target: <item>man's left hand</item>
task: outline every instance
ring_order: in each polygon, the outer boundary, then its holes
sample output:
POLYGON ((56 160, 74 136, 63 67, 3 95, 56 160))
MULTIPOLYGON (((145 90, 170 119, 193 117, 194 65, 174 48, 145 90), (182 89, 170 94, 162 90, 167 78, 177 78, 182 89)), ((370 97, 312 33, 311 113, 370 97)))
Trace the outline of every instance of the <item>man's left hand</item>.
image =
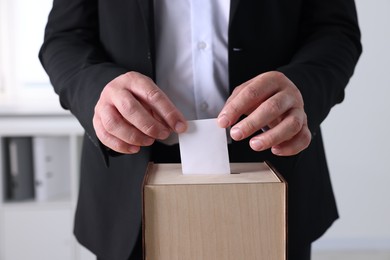
POLYGON ((307 148, 311 140, 311 134, 307 124, 307 118, 304 108, 304 104, 302 96, 298 88, 282 73, 275 71, 271 71, 262 74, 242 84, 235 89, 218 116, 218 122, 221 127, 225 128, 231 126, 230 135, 234 140, 239 141, 248 137, 262 129, 268 129, 268 130, 255 136, 250 139, 250 145, 253 150, 258 151, 262 151, 270 148, 275 155, 285 156, 294 155, 307 148), (237 122, 242 115, 248 115, 242 120, 237 122))

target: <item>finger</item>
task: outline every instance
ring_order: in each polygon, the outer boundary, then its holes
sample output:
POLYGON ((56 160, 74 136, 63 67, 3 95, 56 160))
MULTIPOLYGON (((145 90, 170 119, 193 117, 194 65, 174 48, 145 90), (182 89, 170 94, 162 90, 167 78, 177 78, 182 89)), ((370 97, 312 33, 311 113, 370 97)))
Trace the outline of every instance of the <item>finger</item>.
MULTIPOLYGON (((146 135, 154 139, 166 139, 170 134, 170 130, 165 125, 161 123, 152 116, 150 112, 126 89, 122 89, 119 91, 117 91, 112 94, 112 100, 114 105, 123 118, 124 118, 132 125, 140 131, 146 135)), ((114 123, 112 127, 116 127, 114 123)))
POLYGON ((133 154, 139 152, 140 148, 139 146, 131 145, 110 134, 106 131, 105 130, 101 122, 101 121, 100 117, 95 114, 94 118, 93 119, 93 123, 97 137, 101 142, 104 145, 108 148, 120 153, 129 154, 133 154))
POLYGON ((305 124, 306 126, 306 115, 297 109, 293 109, 288 112, 286 116, 279 124, 267 131, 250 139, 250 144, 251 148, 256 151, 260 151, 271 148, 271 147, 276 146, 286 141, 291 139, 297 135, 302 129, 305 124))
POLYGON ((283 142, 276 146, 272 147, 271 151, 276 155, 281 156, 289 156, 297 154, 302 151, 308 147, 311 141, 311 133, 309 129, 308 130, 307 125, 305 125, 299 133, 293 138, 287 141, 283 142))
POLYGON ((239 90, 238 90, 236 94, 230 98, 221 111, 218 117, 218 121, 220 126, 225 128, 234 124, 242 115, 247 114, 255 107, 259 105, 264 101, 271 96, 276 93, 277 89, 276 90, 274 84, 266 84, 265 80, 262 79, 262 77, 257 77, 256 80, 251 81, 239 90))
POLYGON ((279 92, 271 97, 263 103, 248 116, 239 122, 231 129, 230 133, 232 138, 237 141, 241 140, 248 137, 266 126, 270 125, 274 122, 284 114, 292 107, 294 103, 293 99, 284 92, 279 92))
POLYGON ((105 131, 128 144, 139 146, 150 146, 156 140, 146 135, 128 123, 128 121, 123 118, 114 107, 110 106, 106 106, 101 109, 99 114, 100 118, 101 125, 102 125, 105 131))
MULTIPOLYGON (((227 100, 225 103, 224 107, 226 106, 240 94, 243 89, 244 88, 253 81, 253 79, 248 82, 245 83, 234 89, 231 95, 227 100)), ((250 112, 254 110, 259 105, 256 103, 254 103, 252 107, 248 106, 248 108, 243 114, 247 115, 251 113, 250 112)), ((221 112, 223 110, 222 108, 221 112)))
POLYGON ((245 82, 238 86, 234 88, 232 93, 228 98, 225 103, 225 105, 226 105, 231 102, 230 101, 235 99, 235 98, 245 87, 251 83, 254 79, 250 79, 250 80, 245 82))
POLYGON ((133 80, 133 84, 131 84, 130 88, 135 97, 141 100, 149 106, 155 113, 159 115, 168 126, 174 131, 178 133, 184 132, 187 128, 187 124, 185 119, 183 115, 175 106, 161 89, 156 86, 153 81, 148 78, 143 76, 141 77, 134 77, 138 74, 128 74, 128 78, 129 77, 133 80))
POLYGON ((140 101, 141 103, 148 112, 158 121, 162 124, 166 126, 169 130, 170 127, 165 123, 163 118, 152 109, 145 103, 141 101, 140 101))

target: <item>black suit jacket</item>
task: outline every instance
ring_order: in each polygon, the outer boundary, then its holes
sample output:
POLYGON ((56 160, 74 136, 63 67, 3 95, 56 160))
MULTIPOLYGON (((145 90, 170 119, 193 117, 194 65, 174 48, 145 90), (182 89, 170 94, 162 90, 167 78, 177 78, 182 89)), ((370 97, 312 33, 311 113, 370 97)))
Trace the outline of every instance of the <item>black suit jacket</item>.
MULTIPOLYGON (((139 154, 115 156, 106 151, 97 138, 92 123, 94 107, 105 85, 119 75, 128 71, 137 71, 154 78, 155 58, 152 0, 55 0, 46 29, 44 43, 40 52, 40 59, 47 72, 64 108, 69 109, 78 119, 86 132, 82 155, 79 199, 75 221, 75 234, 80 242, 101 257, 109 259, 127 259, 135 242, 141 223, 141 185, 146 167, 151 155, 151 148, 143 148, 139 154)), ((313 135, 311 145, 298 155, 289 157, 274 157, 269 151, 258 153, 251 151, 246 140, 230 146, 232 161, 258 161, 267 159, 283 174, 289 184, 289 245, 293 247, 310 242, 321 236, 337 217, 337 212, 326 162, 320 129, 320 125, 334 105, 342 101, 344 97, 344 89, 352 75, 361 51, 360 34, 353 0, 231 0, 229 31, 229 77, 231 91, 236 86, 261 73, 272 70, 281 71, 297 85, 303 96, 310 129, 313 135)))

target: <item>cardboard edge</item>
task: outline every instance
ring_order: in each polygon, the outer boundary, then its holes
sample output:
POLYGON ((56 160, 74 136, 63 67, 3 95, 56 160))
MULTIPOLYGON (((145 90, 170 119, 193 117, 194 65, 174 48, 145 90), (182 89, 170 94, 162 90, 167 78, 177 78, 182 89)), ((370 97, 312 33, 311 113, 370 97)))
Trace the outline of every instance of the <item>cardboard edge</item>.
POLYGON ((283 259, 287 260, 288 258, 287 253, 288 255, 288 231, 289 227, 288 216, 288 184, 286 180, 285 179, 275 167, 268 161, 264 161, 264 162, 270 169, 280 180, 284 185, 285 189, 285 223, 286 221, 285 230, 285 246, 286 244, 285 253, 285 258, 283 259))
POLYGON ((287 183, 285 179, 284 178, 274 166, 268 161, 264 161, 264 163, 276 176, 281 182, 286 184, 287 186, 287 183))
POLYGON ((145 238, 145 198, 144 200, 145 194, 145 186, 147 185, 150 174, 151 169, 153 168, 154 162, 149 162, 147 166, 146 170, 142 184, 142 192, 141 196, 142 206, 142 217, 141 221, 142 235, 142 259, 145 260, 146 258, 145 238))

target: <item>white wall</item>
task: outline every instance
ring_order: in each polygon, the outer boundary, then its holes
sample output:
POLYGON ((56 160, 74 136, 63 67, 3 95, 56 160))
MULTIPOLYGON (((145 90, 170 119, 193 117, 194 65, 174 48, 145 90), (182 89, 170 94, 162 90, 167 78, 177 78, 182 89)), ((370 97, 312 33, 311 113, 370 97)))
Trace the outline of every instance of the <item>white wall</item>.
POLYGON ((43 41, 45 26, 49 12, 52 6, 52 0, 0 0, 0 109, 0 114, 63 114, 67 113, 61 108, 58 98, 50 84, 49 79, 38 59, 38 52, 43 41))
POLYGON ((362 34, 363 52, 354 75, 347 88, 345 101, 333 109, 330 115, 323 125, 326 150, 334 188, 341 218, 332 227, 325 236, 315 243, 315 249, 383 249, 390 250, 390 0, 356 0, 362 34))

